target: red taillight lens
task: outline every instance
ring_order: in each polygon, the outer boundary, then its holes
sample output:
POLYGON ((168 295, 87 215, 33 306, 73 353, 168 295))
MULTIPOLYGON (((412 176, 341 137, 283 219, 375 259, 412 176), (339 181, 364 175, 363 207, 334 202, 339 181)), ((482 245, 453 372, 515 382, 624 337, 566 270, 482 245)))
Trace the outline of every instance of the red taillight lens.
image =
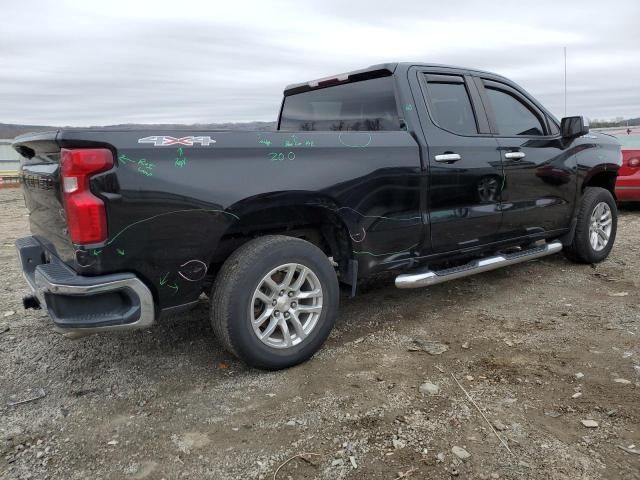
POLYGON ((630 158, 628 162, 628 166, 632 168, 636 168, 640 167, 640 158, 630 158))
POLYGON ((110 151, 106 149, 61 149, 61 171, 65 209, 69 236, 74 244, 87 244, 105 242, 108 236, 105 207, 103 201, 92 194, 89 185, 90 176, 107 170, 113 166, 113 157, 110 151))

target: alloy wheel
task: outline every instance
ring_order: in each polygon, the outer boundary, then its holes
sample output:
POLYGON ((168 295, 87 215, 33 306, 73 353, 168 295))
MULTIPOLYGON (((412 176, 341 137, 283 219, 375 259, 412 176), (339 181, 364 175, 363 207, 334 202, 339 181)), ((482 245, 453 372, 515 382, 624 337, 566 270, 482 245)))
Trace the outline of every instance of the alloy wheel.
POLYGON ((289 348, 299 344, 313 331, 317 324, 322 311, 323 292, 321 284, 315 273, 306 266, 296 263, 288 263, 275 268, 261 279, 252 296, 250 307, 250 316, 254 333, 260 341, 271 347, 280 349, 289 348))
POLYGON ((603 250, 608 245, 612 229, 612 221, 613 221, 611 209, 606 202, 600 202, 593 209, 590 221, 589 236, 590 243, 593 250, 598 252, 603 250))

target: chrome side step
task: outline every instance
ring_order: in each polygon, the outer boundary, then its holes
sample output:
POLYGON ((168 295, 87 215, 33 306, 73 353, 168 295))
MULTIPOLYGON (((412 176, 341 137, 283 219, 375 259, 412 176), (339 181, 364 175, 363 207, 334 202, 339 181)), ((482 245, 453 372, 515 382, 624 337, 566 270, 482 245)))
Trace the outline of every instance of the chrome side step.
POLYGON ((546 244, 526 250, 513 253, 494 256, 472 261, 466 264, 460 266, 438 271, 426 270, 418 270, 408 273, 402 274, 396 277, 395 284, 397 288, 416 288, 429 286, 464 277, 535 259, 560 252, 563 247, 560 242, 556 241, 551 243, 546 244))

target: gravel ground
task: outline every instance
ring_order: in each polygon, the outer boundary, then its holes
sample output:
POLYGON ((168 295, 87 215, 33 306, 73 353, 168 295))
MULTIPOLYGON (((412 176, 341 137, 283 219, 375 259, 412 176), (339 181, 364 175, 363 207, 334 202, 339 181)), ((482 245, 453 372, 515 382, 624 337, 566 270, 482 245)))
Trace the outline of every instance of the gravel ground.
POLYGON ((41 311, 23 311, 20 304, 25 285, 18 268, 12 242, 29 231, 19 189, 0 190, 0 262, 5 277, 0 292, 0 478, 121 479, 201 478, 222 479, 272 479, 279 464, 300 453, 278 471, 277 479, 426 479, 457 478, 640 479, 640 276, 640 209, 622 210, 617 243, 609 260, 596 266, 570 264, 562 254, 422 290, 398 291, 387 278, 368 283, 356 299, 343 298, 337 326, 323 350, 309 362, 286 371, 267 373, 250 369, 221 350, 209 326, 205 299, 197 309, 146 331, 69 340, 53 332, 41 311), (11 403, 36 397, 43 398, 16 405, 11 403), (466 398, 466 390, 482 413, 466 398), (423 351, 435 347, 438 355, 423 351))

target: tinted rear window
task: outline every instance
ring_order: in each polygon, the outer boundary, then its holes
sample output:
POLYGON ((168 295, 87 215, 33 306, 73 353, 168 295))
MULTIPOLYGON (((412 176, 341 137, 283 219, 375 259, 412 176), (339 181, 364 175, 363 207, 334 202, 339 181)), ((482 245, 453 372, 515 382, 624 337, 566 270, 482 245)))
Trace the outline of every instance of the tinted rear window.
POLYGON ((428 86, 433 116, 436 123, 441 127, 452 132, 468 135, 477 134, 477 129, 476 122, 470 100, 464 83, 439 83, 429 81, 428 86))
POLYGON ((400 125, 391 76, 334 86, 301 93, 285 97, 280 126, 280 130, 291 131, 373 131, 400 130, 400 125))

